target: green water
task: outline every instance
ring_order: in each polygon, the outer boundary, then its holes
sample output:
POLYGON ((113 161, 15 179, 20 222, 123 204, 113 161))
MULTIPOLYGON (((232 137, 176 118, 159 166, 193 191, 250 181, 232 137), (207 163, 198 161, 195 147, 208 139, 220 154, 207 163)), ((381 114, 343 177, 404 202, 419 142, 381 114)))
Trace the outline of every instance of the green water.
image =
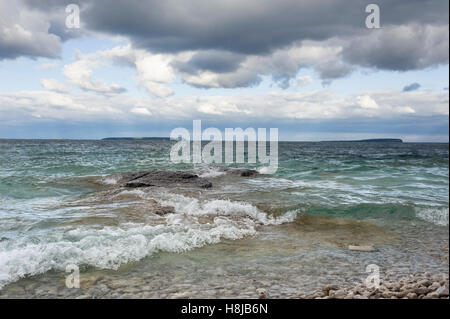
MULTIPOLYGON (((214 166, 170 163, 169 156, 171 141, 17 141, 1 140, 0 148, 0 287, 16 282, 47 280, 55 272, 62 272, 67 264, 75 264, 91 271, 101 271, 120 278, 140 278, 149 273, 165 278, 167 287, 183 283, 195 286, 199 280, 210 288, 197 291, 215 291, 222 277, 214 275, 218 269, 245 285, 250 280, 284 283, 283 293, 288 294, 308 282, 311 288, 320 281, 330 277, 336 278, 344 271, 353 279, 374 259, 387 269, 420 271, 449 269, 447 264, 437 257, 442 246, 448 245, 448 144, 374 143, 308 143, 280 142, 279 147, 279 168, 274 175, 262 175, 252 178, 238 178, 225 175, 214 166), (191 170, 213 182, 211 190, 127 190, 111 194, 115 181, 106 175, 150 168, 191 170), (163 218, 147 215, 144 209, 150 199, 175 208, 177 214, 163 218), (343 248, 350 244, 375 244, 379 249, 375 254, 356 256, 343 248), (349 273, 350 264, 355 273, 349 273), (341 267, 334 264, 339 259, 341 267)), ((231 166, 258 168, 254 163, 231 166)))

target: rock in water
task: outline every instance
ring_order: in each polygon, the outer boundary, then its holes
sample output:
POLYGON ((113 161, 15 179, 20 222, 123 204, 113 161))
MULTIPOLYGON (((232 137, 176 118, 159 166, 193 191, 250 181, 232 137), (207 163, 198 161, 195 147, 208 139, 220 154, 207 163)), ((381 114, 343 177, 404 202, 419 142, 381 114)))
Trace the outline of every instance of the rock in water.
POLYGON ((333 294, 333 291, 335 291, 339 290, 339 287, 336 285, 328 285, 322 288, 322 293, 326 296, 330 296, 328 295, 333 294))
POLYGON ((256 288, 257 295, 258 293, 258 298, 261 299, 266 299, 268 298, 268 294, 266 290, 262 288, 258 288, 257 290, 256 288))
POLYGON ((235 170, 230 170, 231 174, 239 175, 243 177, 247 177, 254 176, 259 174, 256 170, 248 169, 233 169, 235 170))
POLYGON ((367 252, 372 251, 374 250, 373 246, 355 246, 351 245, 347 247, 349 248, 347 249, 352 250, 359 251, 363 251, 367 252))
POLYGON ((150 211, 158 215, 163 216, 169 214, 175 213, 175 211, 174 207, 170 206, 163 206, 154 200, 149 200, 148 203, 148 207, 150 211))
POLYGON ((123 173, 119 175, 119 183, 126 187, 134 188, 143 187, 149 187, 153 186, 160 187, 168 187, 180 185, 185 185, 203 188, 208 188, 212 187, 212 183, 204 178, 199 177, 198 175, 186 172, 178 171, 151 170, 123 173))
POLYGON ((219 170, 225 172, 230 175, 236 175, 244 177, 256 176, 260 173, 256 170, 243 168, 234 168, 224 167, 220 167, 219 170))

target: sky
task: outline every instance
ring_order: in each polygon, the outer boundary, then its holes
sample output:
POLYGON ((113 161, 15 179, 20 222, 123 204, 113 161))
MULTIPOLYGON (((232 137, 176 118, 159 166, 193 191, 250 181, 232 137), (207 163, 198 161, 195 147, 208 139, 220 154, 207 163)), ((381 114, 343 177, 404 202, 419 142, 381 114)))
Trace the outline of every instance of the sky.
POLYGON ((278 128, 280 140, 318 141, 327 140, 349 140, 369 138, 399 138, 411 142, 448 142, 449 138, 449 1, 442 0, 377 1, 380 11, 380 28, 366 28, 366 18, 372 13, 365 10, 370 1, 354 0, 322 0, 318 1, 286 0, 207 1, 195 0, 98 0, 94 1, 78 0, 0 0, 0 138, 62 138, 95 139, 111 136, 169 136, 172 129, 182 127, 192 130, 192 120, 202 120, 202 127, 233 128, 278 128), (79 7, 79 27, 72 28, 73 11, 66 12, 66 6, 72 3, 79 7))

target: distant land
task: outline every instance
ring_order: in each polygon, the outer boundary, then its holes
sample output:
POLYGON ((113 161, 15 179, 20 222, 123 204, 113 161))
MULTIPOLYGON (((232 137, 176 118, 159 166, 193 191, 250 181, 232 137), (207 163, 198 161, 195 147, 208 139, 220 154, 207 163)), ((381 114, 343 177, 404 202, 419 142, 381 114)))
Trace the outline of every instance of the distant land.
POLYGON ((168 137, 108 137, 106 138, 101 139, 103 140, 170 140, 170 138, 168 137))
MULTIPOLYGON (((404 142, 400 139, 388 138, 376 138, 378 139, 374 139, 352 140, 346 140, 324 141, 321 142, 349 142, 353 143, 358 142, 372 142, 393 143, 402 143, 404 142)), ((137 140, 135 141, 144 140, 161 140, 168 141, 171 139, 168 137, 109 137, 101 139, 104 140, 137 140)))
POLYGON ((350 140, 332 141, 322 141, 325 142, 374 142, 393 143, 403 143, 402 139, 386 138, 379 138, 375 139, 371 139, 355 140, 350 140))

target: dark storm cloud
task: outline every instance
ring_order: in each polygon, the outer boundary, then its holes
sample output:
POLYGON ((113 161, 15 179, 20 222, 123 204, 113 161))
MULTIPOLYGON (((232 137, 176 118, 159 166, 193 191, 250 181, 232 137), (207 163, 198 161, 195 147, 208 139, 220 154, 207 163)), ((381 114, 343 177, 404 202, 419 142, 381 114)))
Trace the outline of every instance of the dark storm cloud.
POLYGON ((24 56, 34 59, 37 57, 44 57, 54 59, 59 58, 59 54, 61 49, 56 38, 53 42, 52 46, 30 45, 18 42, 14 43, 8 43, 8 46, 1 46, 2 42, 0 38, 0 60, 5 59, 15 59, 19 57, 24 56))
POLYGON ((195 54, 189 61, 185 62, 180 62, 178 61, 174 63, 175 67, 182 72, 193 74, 200 70, 206 70, 211 71, 217 73, 223 73, 235 71, 239 66, 239 65, 245 58, 245 56, 240 54, 235 54, 228 52, 216 51, 203 51, 195 54))
POLYGON ((58 36, 62 40, 60 41, 65 41, 82 36, 83 34, 83 28, 66 28, 66 22, 67 14, 65 10, 67 5, 72 3, 76 4, 78 1, 71 1, 51 0, 43 1, 45 4, 41 4, 39 0, 26 0, 26 2, 31 9, 40 10, 45 13, 49 22, 49 26, 48 33, 58 36))
POLYGON ((341 61, 337 62, 331 61, 333 62, 322 63, 324 64, 319 64, 316 68, 321 78, 327 80, 335 79, 343 77, 351 73, 352 69, 350 65, 339 62, 341 61))
MULTIPOLYGON (((369 2, 362 0, 333 0, 311 1, 287 0, 274 1, 270 0, 227 1, 169 0, 162 1, 158 0, 145 1, 139 0, 103 0, 89 1, 79 1, 83 10, 82 19, 90 29, 129 36, 138 44, 151 50, 170 52, 188 50, 220 49, 237 52, 258 54, 265 53, 298 40, 310 39, 321 40, 336 36, 350 35, 365 28, 364 22, 366 17, 365 8, 369 2)), ((448 1, 436 0, 427 0, 393 1, 377 1, 381 9, 382 25, 398 25, 416 23, 448 24, 448 1)), ((27 0, 28 4, 35 8, 49 11, 58 10, 61 6, 61 1, 51 0, 27 0)))
POLYGON ((31 58, 43 57, 50 58, 59 58, 61 51, 61 42, 72 38, 79 37, 83 32, 79 29, 68 29, 65 25, 65 17, 66 19, 65 7, 61 1, 52 3, 35 1, 33 2, 36 7, 29 7, 23 0, 0 0, 0 60, 5 59, 14 59, 23 56, 31 58))
MULTIPOLYGON (((320 41, 338 36, 350 36, 365 29, 365 8, 368 2, 361 0, 333 0, 311 1, 285 0, 276 1, 268 0, 224 1, 204 1, 186 0, 181 2, 176 0, 154 1, 131 0, 127 1, 111 0, 96 0, 83 12, 83 19, 91 29, 110 33, 128 35, 140 46, 154 51, 175 52, 186 50, 223 50, 248 54, 264 54, 281 47, 291 44, 295 41, 308 39, 320 41)), ((448 24, 448 2, 440 0, 386 1, 376 2, 381 6, 382 25, 398 25, 416 23, 448 24)))
POLYGON ((51 34, 53 34, 57 36, 64 42, 68 40, 80 37, 83 33, 83 29, 70 29, 65 26, 65 21, 58 18, 56 18, 50 21, 50 27, 48 31, 51 34))
POLYGON ((418 90, 421 86, 419 83, 415 82, 415 83, 410 84, 406 86, 403 88, 403 92, 406 92, 418 90))
POLYGON ((343 54, 345 60, 350 63, 368 67, 375 67, 379 69, 401 71, 422 69, 430 66, 448 63, 449 51, 449 38, 448 25, 444 27, 440 27, 432 25, 423 26, 414 24, 405 26, 390 26, 383 29, 375 30, 366 30, 364 36, 355 37, 350 43, 345 46, 343 54))
MULTIPOLYGON (((343 48, 342 55, 343 63, 331 63, 316 66, 322 79, 332 79, 347 75, 356 66, 399 71, 413 70, 448 63, 448 1, 436 0, 416 0, 402 1, 382 0, 376 1, 381 10, 381 29, 366 29, 365 24, 366 14, 365 7, 372 1, 362 0, 333 0, 311 1, 289 0, 206 1, 192 0, 146 0, 98 0, 94 1, 78 0, 81 10, 81 21, 83 30, 124 36, 130 39, 134 47, 141 48, 154 52, 173 53, 185 51, 199 51, 192 59, 185 64, 179 63, 176 67, 185 72, 193 74, 200 70, 207 70, 218 73, 235 71, 244 56, 254 55, 259 56, 267 55, 279 49, 308 40, 323 42, 334 38, 343 48)), ((64 40, 80 35, 63 28, 65 2, 54 0, 24 0, 28 7, 48 15, 51 26, 48 32, 64 40)), ((1 46, 0 59, 8 49, 10 55, 16 56, 27 53, 24 49, 1 46)), ((29 54, 49 56, 38 50, 29 54)), ((279 77, 275 71, 274 76, 279 77)))

